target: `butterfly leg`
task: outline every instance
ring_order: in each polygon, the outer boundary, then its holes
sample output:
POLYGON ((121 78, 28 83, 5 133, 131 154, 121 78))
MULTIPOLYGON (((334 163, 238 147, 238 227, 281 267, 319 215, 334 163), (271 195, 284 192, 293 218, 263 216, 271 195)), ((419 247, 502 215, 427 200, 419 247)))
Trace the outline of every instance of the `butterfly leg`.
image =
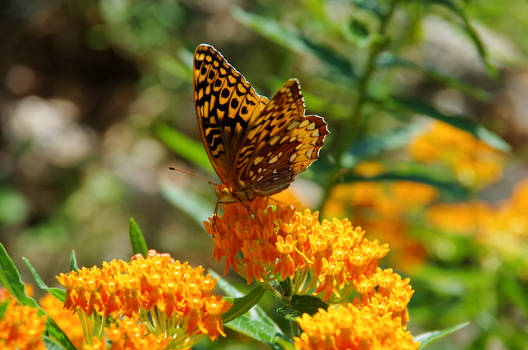
POLYGON ((218 214, 218 209, 220 205, 234 203, 233 201, 217 201, 215 207, 213 214, 213 225, 214 231, 221 233, 216 221, 218 214))

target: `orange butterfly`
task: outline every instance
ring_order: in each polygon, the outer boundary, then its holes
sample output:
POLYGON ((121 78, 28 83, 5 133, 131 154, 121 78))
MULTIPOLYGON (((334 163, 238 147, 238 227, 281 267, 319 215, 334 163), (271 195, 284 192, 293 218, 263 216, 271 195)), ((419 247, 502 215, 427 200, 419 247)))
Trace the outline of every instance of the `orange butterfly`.
POLYGON ((242 202, 250 201, 257 197, 269 196, 286 189, 298 174, 303 171, 317 158, 325 136, 329 134, 326 123, 322 117, 314 115, 305 116, 305 106, 299 83, 296 79, 289 79, 270 100, 263 96, 259 96, 242 75, 232 67, 216 49, 211 46, 203 44, 198 46, 194 54, 193 75, 194 97, 196 112, 202 140, 210 160, 222 183, 214 186, 219 201, 234 200, 242 202))

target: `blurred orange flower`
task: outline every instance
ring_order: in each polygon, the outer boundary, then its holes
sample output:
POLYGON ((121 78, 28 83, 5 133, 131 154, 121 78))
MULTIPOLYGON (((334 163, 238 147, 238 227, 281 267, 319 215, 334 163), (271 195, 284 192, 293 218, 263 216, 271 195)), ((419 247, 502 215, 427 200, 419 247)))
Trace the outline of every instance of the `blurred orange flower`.
POLYGON ((483 246, 487 249, 488 255, 497 254, 507 261, 514 261, 520 264, 523 276, 527 276, 528 264, 526 253, 528 249, 528 203, 528 179, 524 179, 515 187, 510 198, 494 205, 479 201, 455 203, 443 203, 432 206, 428 209, 427 216, 430 225, 439 230, 473 236, 483 246))
POLYGON ((4 349, 35 350, 45 350, 46 348, 42 339, 42 336, 45 329, 46 317, 38 315, 38 309, 30 306, 21 305, 14 299, 9 296, 4 289, 2 300, 7 303, 6 309, 0 321, 0 348, 4 349))
POLYGON ((408 152, 415 159, 426 164, 435 163, 440 163, 452 168, 458 179, 462 183, 471 187, 480 188, 499 179, 502 174, 504 159, 504 154, 485 143, 477 139, 469 133, 446 123, 438 121, 433 121, 427 130, 415 137, 413 141, 409 144, 408 152))
POLYGON ((368 232, 369 237, 376 238, 388 243, 391 247, 391 251, 388 257, 390 265, 406 270, 410 270, 422 264, 426 257, 425 249, 419 241, 411 237, 409 233, 413 222, 413 216, 438 197, 438 192, 434 187, 424 184, 408 181, 382 182, 371 182, 367 181, 348 184, 341 184, 334 187, 323 209, 325 216, 348 216, 353 223, 362 227, 368 232))

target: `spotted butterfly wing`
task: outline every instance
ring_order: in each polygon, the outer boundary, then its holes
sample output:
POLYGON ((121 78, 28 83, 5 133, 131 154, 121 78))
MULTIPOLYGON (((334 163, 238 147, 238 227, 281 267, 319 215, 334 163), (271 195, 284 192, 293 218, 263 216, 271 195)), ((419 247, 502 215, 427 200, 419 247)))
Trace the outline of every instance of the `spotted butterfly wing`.
POLYGON ((231 178, 233 165, 236 157, 236 153, 245 137, 251 119, 256 117, 260 112, 262 105, 266 103, 267 99, 262 100, 241 74, 228 64, 221 54, 209 45, 201 45, 196 48, 194 58, 193 77, 195 108, 203 142, 214 169, 224 184, 231 178))
MULTIPOLYGON (((223 183, 223 190, 229 197, 240 200, 250 200, 258 196, 267 196, 279 192, 288 187, 296 175, 306 169, 318 156, 318 151, 322 147, 324 138, 328 133, 325 122, 320 116, 304 116, 304 103, 297 80, 292 79, 285 83, 269 102, 266 97, 259 96, 241 74, 230 65, 219 52, 209 45, 199 45, 194 55, 193 78, 195 106, 203 143, 214 168, 223 183)), ((221 192, 217 189, 219 197, 221 192)))
POLYGON ((287 188, 297 174, 303 171, 314 161, 318 158, 319 150, 323 145, 323 141, 328 132, 325 121, 321 117, 314 115, 304 116, 305 107, 299 84, 296 79, 289 79, 279 90, 267 104, 256 119, 254 124, 243 144, 237 158, 235 174, 241 187, 245 186, 256 196, 268 196, 279 192, 287 188))

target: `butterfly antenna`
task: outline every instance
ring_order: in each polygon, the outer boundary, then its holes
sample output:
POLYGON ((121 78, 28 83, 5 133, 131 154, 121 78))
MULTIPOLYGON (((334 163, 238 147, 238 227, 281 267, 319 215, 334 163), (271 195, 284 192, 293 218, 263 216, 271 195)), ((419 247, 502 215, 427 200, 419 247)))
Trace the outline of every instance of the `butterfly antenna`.
POLYGON ((197 177, 207 182, 212 185, 219 185, 202 176, 182 169, 173 167, 169 167, 170 170, 181 172, 188 175, 197 177))

